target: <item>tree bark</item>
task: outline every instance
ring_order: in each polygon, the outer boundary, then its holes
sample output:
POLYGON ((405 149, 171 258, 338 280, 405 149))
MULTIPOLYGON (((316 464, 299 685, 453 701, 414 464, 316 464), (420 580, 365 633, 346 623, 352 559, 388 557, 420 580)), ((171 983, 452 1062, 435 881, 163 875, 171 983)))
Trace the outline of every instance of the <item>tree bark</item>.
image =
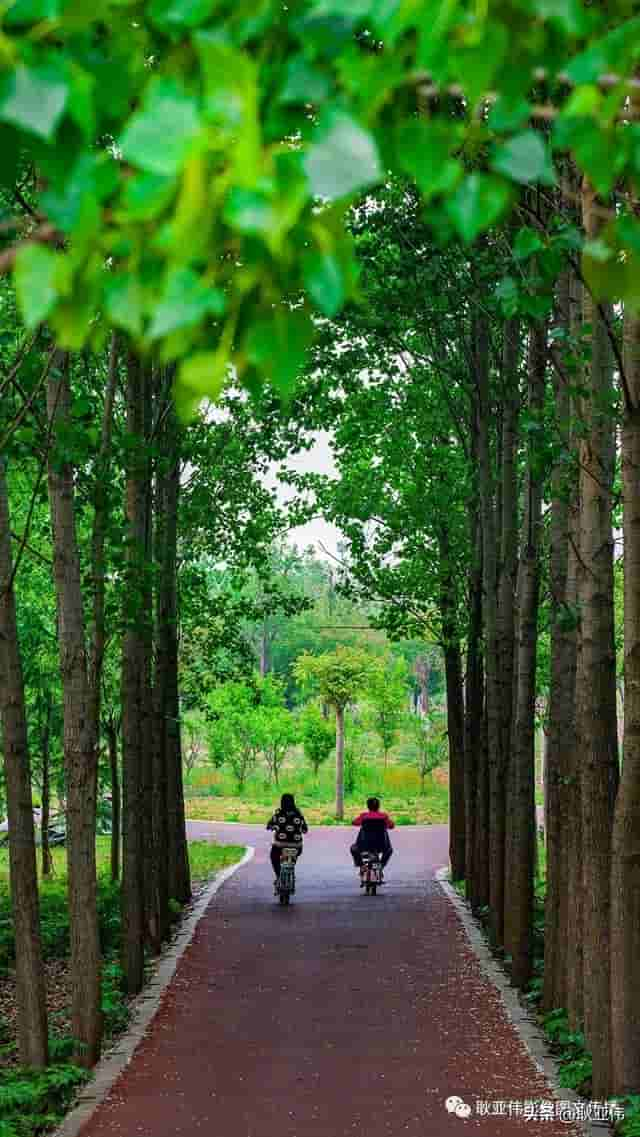
POLYGON ((517 462, 518 422, 520 407, 519 365, 520 349, 520 322, 516 317, 505 321, 502 370, 503 404, 501 460, 501 509, 502 513, 498 586, 497 630, 500 731, 500 752, 504 770, 508 770, 511 752, 514 699, 515 599, 518 568, 518 481, 517 462))
POLYGON ((492 414, 489 374, 489 329, 487 316, 481 311, 475 318, 475 372, 477 388, 479 486, 483 547, 483 608, 486 690, 485 696, 490 798, 489 831, 489 935, 492 946, 501 946, 503 939, 504 895, 505 786, 504 781, 504 765, 500 742, 501 723, 498 657, 498 634, 496 528, 493 475, 490 440, 492 414))
MULTIPOLYGON (((488 865, 487 855, 479 856, 476 827, 479 822, 478 783, 481 764, 483 708, 483 687, 481 645, 482 627, 482 549, 481 534, 476 500, 470 504, 470 545, 472 560, 469 576, 469 620, 467 636, 465 699, 465 770, 464 774, 465 794, 465 890, 467 899, 474 910, 479 906, 479 894, 485 896, 481 903, 486 903, 488 888, 488 872, 481 881, 482 866, 488 865)), ((487 830, 485 817, 483 831, 477 835, 486 845, 487 830)))
POLYGON ((345 724, 345 711, 343 706, 336 706, 336 814, 336 818, 342 820, 344 816, 344 748, 345 740, 344 736, 345 724))
POLYGON ((165 596, 166 674, 165 731, 167 791, 167 820, 169 831, 169 895, 184 905, 191 897, 191 882, 185 817, 178 666, 179 650, 179 602, 177 568, 177 544, 180 479, 180 433, 175 412, 171 407, 166 418, 168 469, 165 482, 165 559, 163 569, 165 596))
MULTIPOLYGON (((585 1035, 593 1057, 593 1093, 596 1098, 605 1097, 609 1091, 611 1067, 610 1038, 610 912, 611 833, 618 774, 613 591, 612 486, 614 459, 614 438, 612 416, 609 409, 612 384, 612 355, 604 315, 585 289, 583 300, 583 320, 591 329, 591 357, 586 366, 585 385, 589 393, 582 410, 586 429, 580 444, 580 496, 581 518, 580 553, 585 568, 580 576, 583 687, 578 709, 580 720, 579 735, 582 754, 582 826, 584 900, 583 929, 584 957, 584 1013, 585 1035)), ((582 188, 583 222, 587 238, 596 238, 599 228, 595 193, 586 180, 582 188)))
POLYGON ((444 526, 439 535, 440 571, 440 607, 445 668, 448 743, 449 747, 450 831, 449 849, 451 869, 454 881, 464 879, 466 857, 465 846, 464 721, 464 712, 462 682, 462 666, 458 627, 454 572, 452 563, 448 529, 444 526))
POLYGON ((146 543, 146 500, 144 472, 146 466, 144 408, 145 375, 142 362, 131 352, 127 361, 127 384, 126 388, 127 428, 131 441, 127 456, 126 500, 125 507, 127 526, 126 570, 124 598, 124 631, 122 665, 122 752, 123 774, 123 866, 122 899, 123 928, 122 959, 127 992, 132 995, 141 990, 143 980, 145 931, 144 859, 143 684, 145 662, 144 637, 141 628, 143 601, 142 581, 146 543))
MULTIPOLYGON (((566 741, 568 775, 564 787, 567 822, 566 834, 567 848, 566 852, 567 866, 566 886, 562 894, 561 917, 566 911, 566 953, 566 1006, 570 1028, 574 1031, 582 1030, 584 1009, 583 961, 583 914, 581 762, 582 758, 577 710, 584 684, 582 654, 581 629, 579 621, 575 632, 575 657, 572 731, 566 741)), ((580 561, 580 531, 579 484, 570 505, 569 528, 569 544, 566 593, 568 609, 578 612, 578 583, 582 568, 580 561)))
MULTIPOLYGON (((573 580, 569 581, 569 534, 571 501, 575 498, 575 468, 571 458, 571 412, 568 378, 562 357, 564 349, 564 337, 560 341, 560 351, 555 351, 553 377, 556 428, 562 440, 561 457, 553 465, 551 491, 550 571, 551 611, 550 652, 550 686, 545 757, 545 838, 547 857, 545 912, 544 981, 542 1003, 546 1011, 567 1006, 567 946, 571 932, 568 926, 568 847, 569 839, 568 782, 571 772, 571 754, 574 747, 575 713, 575 683, 577 643, 575 618, 572 608, 575 602, 575 562, 573 566, 573 580)), ((559 279, 556 324, 566 335, 571 331, 572 272, 568 267, 559 279)))
POLYGON ((624 513, 624 752, 621 779, 615 807, 612 840, 611 890, 611 1006, 612 1092, 617 1095, 635 1093, 640 1083, 640 316, 625 311, 624 332, 625 412, 622 433, 622 470, 624 513))
POLYGON ((53 865, 49 841, 50 809, 50 756, 51 734, 51 699, 48 693, 44 696, 45 706, 45 716, 41 728, 42 770, 41 830, 41 855, 42 875, 45 879, 51 877, 53 865))
MULTIPOLYGON (((73 465, 64 454, 59 456, 54 445, 50 456, 48 478, 58 622, 60 665, 63 691, 64 757, 67 804, 67 848, 72 1004, 72 1032, 77 1045, 76 1061, 87 1066, 93 1065, 99 1057, 102 1028, 100 985, 101 961, 96 892, 96 820, 97 734, 88 671, 80 560, 76 528, 73 465)), ((67 432, 70 428, 71 395, 68 356, 58 353, 50 372, 47 397, 49 419, 54 431, 67 432)))
POLYGON ((106 730, 109 759, 112 807, 111 842, 110 855, 111 877, 112 882, 117 882, 120 878, 121 811, 120 784, 118 761, 118 726, 115 718, 111 713, 106 722, 106 730))
POLYGON ((474 882, 475 904, 477 909, 488 908, 490 901, 490 811, 491 807, 488 726, 486 707, 486 684, 485 669, 481 665, 482 696, 483 712, 479 727, 479 739, 476 805, 476 813, 474 849, 474 859, 475 865, 474 882))
POLYGON ((48 1060, 48 1040, 45 983, 41 945, 34 823, 23 672, 17 630, 8 496, 4 459, 0 456, 0 714, 9 835, 10 891, 14 926, 16 981, 18 1050, 21 1065, 43 1068, 48 1060))
MULTIPOLYGON (((524 987, 531 977, 533 905, 536 844, 535 803, 535 702, 542 501, 542 457, 533 438, 529 441, 525 495, 525 512, 518 575, 517 612, 517 664, 511 751, 512 773, 509 784, 505 877, 505 948, 512 955, 511 980, 515 986, 524 987)), ((529 414, 540 422, 544 403, 547 336, 546 323, 531 328, 529 339, 529 414)))
POLYGON ((142 445, 136 474, 141 480, 141 500, 143 507, 144 543, 140 565, 140 614, 138 626, 141 638, 140 655, 142 667, 140 677, 140 698, 141 718, 140 731, 142 787, 143 865, 146 937, 152 951, 156 954, 160 953, 162 937, 159 908, 160 894, 158 875, 160 862, 153 822, 154 703, 152 685, 153 655, 153 554, 152 531, 153 491, 153 465, 151 445, 153 434, 154 373, 150 365, 145 365, 142 376, 142 445))
POLYGON ((118 347, 116 334, 113 333, 110 347, 109 366, 103 409, 100 446, 95 468, 93 501, 94 511, 91 548, 92 620, 89 641, 88 673, 91 699, 91 713, 97 740, 99 731, 101 698, 101 683, 106 639, 105 634, 105 548, 109 510, 109 495, 108 491, 111 463, 111 448, 113 416, 118 374, 118 347))

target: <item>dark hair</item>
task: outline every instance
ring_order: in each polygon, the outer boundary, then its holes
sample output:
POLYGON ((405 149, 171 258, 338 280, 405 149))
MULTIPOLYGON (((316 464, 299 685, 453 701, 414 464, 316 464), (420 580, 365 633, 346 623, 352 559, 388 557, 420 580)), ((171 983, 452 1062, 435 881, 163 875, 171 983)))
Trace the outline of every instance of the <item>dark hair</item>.
POLYGON ((289 793, 283 793, 281 799, 281 809, 285 812, 292 812, 296 810, 294 795, 289 793))
POLYGON ((380 803, 379 799, 376 797, 371 797, 367 799, 367 805, 368 809, 372 811, 376 811, 379 809, 380 803))

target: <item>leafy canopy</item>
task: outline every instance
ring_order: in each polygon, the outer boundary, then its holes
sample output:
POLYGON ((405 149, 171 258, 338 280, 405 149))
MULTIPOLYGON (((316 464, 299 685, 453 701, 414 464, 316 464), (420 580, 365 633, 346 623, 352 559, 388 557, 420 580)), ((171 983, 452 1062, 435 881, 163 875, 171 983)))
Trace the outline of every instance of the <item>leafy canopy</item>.
POLYGON ((375 665, 372 657, 362 650, 346 646, 338 646, 334 652, 328 652, 315 656, 304 653, 295 663, 294 672, 297 679, 302 682, 308 681, 316 685, 323 699, 337 710, 343 710, 350 701, 363 691, 375 665))

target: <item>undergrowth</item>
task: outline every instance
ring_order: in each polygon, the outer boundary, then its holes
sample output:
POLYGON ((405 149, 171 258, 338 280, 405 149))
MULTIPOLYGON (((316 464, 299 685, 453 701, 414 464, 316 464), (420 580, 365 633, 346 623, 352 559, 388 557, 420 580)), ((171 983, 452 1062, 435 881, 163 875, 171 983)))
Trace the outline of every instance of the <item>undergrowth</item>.
MULTIPOLYGON (((544 976, 544 905, 546 886, 546 859, 544 847, 540 841, 534 895, 533 941, 533 976, 522 998, 528 1003, 545 1033, 558 1067, 558 1079, 560 1086, 588 1099, 591 1095, 592 1075, 592 1058, 587 1048, 584 1033, 570 1028, 566 1010, 560 1007, 544 1015, 541 1011, 544 976)), ((640 1093, 617 1098, 617 1102, 624 1108, 625 1118, 614 1125, 615 1137, 640 1137, 640 1093)), ((465 899, 465 880, 449 880, 451 885, 461 897, 465 899)), ((485 906, 474 913, 486 930, 489 912, 485 906)), ((496 952, 508 971, 511 957, 496 952)))

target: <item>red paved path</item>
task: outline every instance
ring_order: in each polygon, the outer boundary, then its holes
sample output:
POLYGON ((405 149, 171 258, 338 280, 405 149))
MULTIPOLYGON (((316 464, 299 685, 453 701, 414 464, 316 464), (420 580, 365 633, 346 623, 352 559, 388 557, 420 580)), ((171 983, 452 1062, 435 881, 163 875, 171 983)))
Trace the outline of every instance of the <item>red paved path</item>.
POLYGON ((522 1134, 551 1137, 574 1132, 563 1123, 495 1117, 461 1119, 445 1112, 444 1098, 456 1093, 475 1108, 476 1099, 523 1100, 552 1097, 505 1016, 494 988, 483 979, 455 912, 432 876, 447 859, 447 827, 401 828, 394 833, 396 852, 388 870, 389 884, 377 898, 363 896, 345 853, 351 832, 340 828, 311 830, 298 871, 298 891, 289 909, 274 904, 267 834, 256 826, 192 825, 192 834, 256 846, 256 857, 227 882, 212 902, 177 970, 148 1035, 108 1098, 82 1132, 84 1137, 304 1137, 441 1137, 468 1132, 494 1137, 522 1134))

